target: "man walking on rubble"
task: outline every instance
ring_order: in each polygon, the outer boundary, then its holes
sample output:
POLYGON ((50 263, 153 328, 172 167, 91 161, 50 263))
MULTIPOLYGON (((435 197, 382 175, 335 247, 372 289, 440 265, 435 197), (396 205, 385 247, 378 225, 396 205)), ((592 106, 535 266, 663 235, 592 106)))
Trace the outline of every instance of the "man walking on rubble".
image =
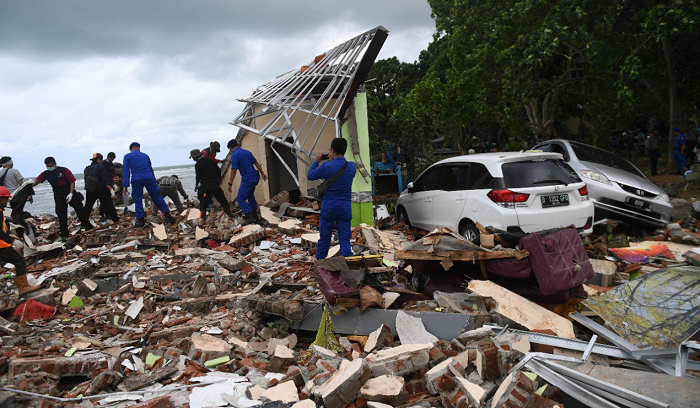
POLYGON ((15 275, 14 282, 20 295, 30 292, 38 290, 41 286, 33 286, 28 284, 26 274, 27 270, 26 266, 26 262, 23 256, 23 252, 24 244, 18 239, 9 234, 9 223, 5 220, 4 210, 7 205, 10 198, 11 194, 8 188, 4 186, 0 186, 0 224, 0 260, 0 264, 4 264, 9 263, 15 265, 15 275))
POLYGON ((308 180, 330 179, 339 174, 335 181, 328 185, 323 198, 320 211, 319 231, 320 235, 316 252, 316 259, 323 259, 327 257, 330 246, 331 237, 334 223, 337 227, 341 255, 345 257, 352 256, 353 252, 350 244, 352 213, 351 203, 352 185, 356 172, 356 163, 346 161, 344 155, 347 149, 347 140, 340 138, 335 138, 331 143, 330 151, 328 155, 330 161, 324 162, 323 166, 319 165, 322 159, 323 153, 317 154, 307 176, 308 180))
POLYGON ((241 176, 241 181, 237 196, 237 201, 244 213, 245 220, 241 225, 246 225, 254 223, 261 223, 257 214, 258 205, 255 198, 255 189, 261 176, 264 181, 267 181, 267 176, 259 163, 250 151, 244 149, 238 146, 236 139, 232 139, 228 142, 227 146, 231 154, 231 171, 228 184, 228 191, 232 192, 233 181, 238 170, 240 170, 241 176))
POLYGON ((61 237, 64 240, 69 238, 67 210, 69 205, 74 209, 79 220, 84 230, 89 230, 95 227, 90 222, 83 205, 83 195, 79 192, 75 192, 75 178, 73 174, 69 169, 60 166, 56 166, 56 161, 52 156, 45 159, 46 170, 36 177, 35 182, 35 186, 47 180, 53 189, 55 204, 55 209, 59 222, 61 237))
POLYGON ((119 221, 119 218, 115 208, 113 199, 117 197, 113 184, 113 180, 108 174, 107 170, 103 165, 103 156, 99 153, 94 153, 91 159, 91 164, 84 169, 84 175, 86 195, 85 210, 88 217, 91 212, 95 201, 99 199, 100 203, 105 206, 105 215, 111 219, 115 223, 119 221))
POLYGON ((137 142, 132 142, 129 147, 130 152, 124 156, 123 163, 123 193, 125 197, 128 193, 128 187, 132 184, 132 196, 135 202, 136 221, 133 225, 137 228, 141 228, 145 226, 145 212, 143 206, 143 189, 146 188, 155 205, 163 212, 166 222, 171 223, 175 223, 176 221, 171 214, 168 206, 161 195, 160 189, 156 180, 149 156, 140 151, 140 144, 137 142))
POLYGON ((206 210, 214 197, 220 203, 226 215, 231 218, 235 218, 230 209, 228 201, 220 185, 221 181, 221 174, 219 168, 212 158, 205 157, 198 148, 190 151, 190 158, 196 162, 195 167, 196 176, 195 189, 198 193, 202 220, 206 221, 206 210))
MULTIPOLYGON (((179 197, 178 192, 182 195, 185 200, 187 200, 188 196, 178 176, 174 174, 170 176, 164 176, 158 179, 157 181, 163 197, 169 197, 174 203, 179 214, 184 211, 184 207, 179 197)), ((153 205, 153 209, 154 215, 158 213, 157 206, 153 205)))
MULTIPOLYGON (((113 186, 113 190, 116 192, 122 190, 116 185, 117 179, 118 181, 116 168, 114 162, 116 155, 114 152, 109 152, 106 159, 107 160, 103 160, 102 164, 105 168, 109 177, 111 178, 113 186)), ((105 203, 100 202, 99 213, 101 222, 106 221, 106 208, 105 203)), ((112 203, 114 206, 114 199, 112 199, 112 203)), ((116 212, 116 206, 115 209, 116 212)))

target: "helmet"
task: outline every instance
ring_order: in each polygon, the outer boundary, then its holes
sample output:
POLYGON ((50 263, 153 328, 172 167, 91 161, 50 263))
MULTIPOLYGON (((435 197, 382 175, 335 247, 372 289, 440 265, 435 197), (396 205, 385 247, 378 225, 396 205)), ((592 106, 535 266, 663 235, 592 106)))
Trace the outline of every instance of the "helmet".
POLYGON ((11 194, 8 188, 4 186, 0 186, 0 197, 5 197, 10 198, 11 196, 11 194))

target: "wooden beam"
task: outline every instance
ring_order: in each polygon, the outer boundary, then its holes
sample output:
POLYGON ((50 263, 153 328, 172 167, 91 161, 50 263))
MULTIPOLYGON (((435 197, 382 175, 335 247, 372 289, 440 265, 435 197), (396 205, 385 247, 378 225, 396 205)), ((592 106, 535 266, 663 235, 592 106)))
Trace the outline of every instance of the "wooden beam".
POLYGON ((503 258, 511 258, 522 259, 530 256, 528 251, 521 250, 519 251, 493 251, 489 252, 463 251, 439 251, 432 253, 425 251, 397 251, 395 257, 398 260, 431 260, 440 261, 447 258, 453 261, 472 261, 503 258))

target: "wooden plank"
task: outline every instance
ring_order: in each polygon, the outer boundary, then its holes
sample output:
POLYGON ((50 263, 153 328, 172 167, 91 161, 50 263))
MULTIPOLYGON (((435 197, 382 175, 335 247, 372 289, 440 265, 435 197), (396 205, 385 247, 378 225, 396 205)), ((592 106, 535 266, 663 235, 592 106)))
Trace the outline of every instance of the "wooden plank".
POLYGON ((434 253, 430 253, 426 251, 397 251, 394 259, 401 260, 433 260, 440 261, 447 258, 453 261, 472 261, 503 258, 511 258, 522 259, 529 256, 528 251, 521 250, 519 251, 493 251, 489 252, 463 251, 438 251, 434 253))

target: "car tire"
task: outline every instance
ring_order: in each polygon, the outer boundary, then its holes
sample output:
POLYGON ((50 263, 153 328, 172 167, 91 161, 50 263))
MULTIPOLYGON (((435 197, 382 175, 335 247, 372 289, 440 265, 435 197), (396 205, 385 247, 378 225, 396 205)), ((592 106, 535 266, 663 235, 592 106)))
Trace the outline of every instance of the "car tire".
POLYGON ((478 230, 474 224, 470 223, 465 223, 460 230, 460 234, 468 240, 476 245, 480 245, 480 234, 478 230))
POLYGON ((410 221, 407 214, 406 210, 402 207, 398 207, 396 211, 397 222, 401 223, 402 222, 406 224, 407 226, 411 227, 410 221))

